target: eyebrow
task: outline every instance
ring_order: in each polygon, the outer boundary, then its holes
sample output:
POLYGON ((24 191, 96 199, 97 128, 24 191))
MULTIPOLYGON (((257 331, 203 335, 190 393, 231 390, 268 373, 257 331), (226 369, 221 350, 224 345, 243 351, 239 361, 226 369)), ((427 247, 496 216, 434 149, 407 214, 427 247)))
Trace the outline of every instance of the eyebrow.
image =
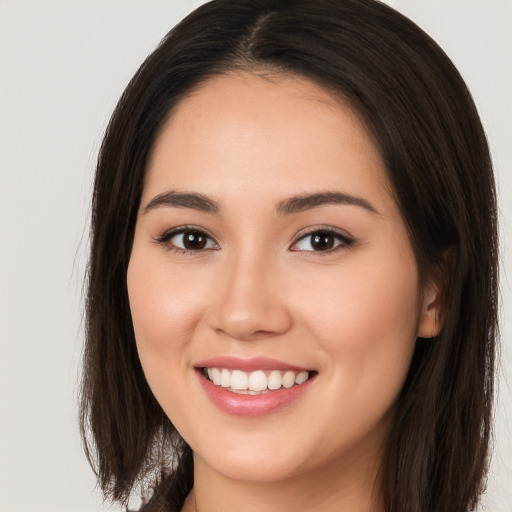
MULTIPOLYGON (((370 202, 362 198, 348 194, 335 191, 325 191, 316 193, 293 196, 285 199, 279 202, 276 207, 276 211, 278 215, 283 216, 289 215, 330 204, 338 204, 362 207, 372 213, 379 213, 370 202)), ((159 207, 188 208, 212 214, 219 215, 221 211, 219 204, 214 200, 202 194, 191 192, 168 191, 154 197, 144 208, 144 214, 159 207)))
POLYGON ((338 204, 356 206, 363 208, 373 213, 378 213, 374 206, 365 199, 348 194, 335 191, 327 191, 311 194, 307 194, 295 196, 285 199, 278 204, 276 210, 279 215, 288 215, 330 204, 338 204))
POLYGON ((143 213, 146 213, 157 208, 164 206, 178 208, 188 208, 214 214, 220 214, 220 208, 217 202, 204 195, 197 193, 193 193, 172 191, 168 191, 154 197, 146 206, 143 213))

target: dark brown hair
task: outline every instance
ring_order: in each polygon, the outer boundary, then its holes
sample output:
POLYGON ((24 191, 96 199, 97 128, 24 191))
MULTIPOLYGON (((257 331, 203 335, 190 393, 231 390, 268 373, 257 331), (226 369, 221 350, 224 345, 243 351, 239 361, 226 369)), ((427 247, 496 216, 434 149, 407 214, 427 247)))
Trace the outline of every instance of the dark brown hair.
POLYGON ((169 509, 178 511, 193 484, 192 453, 152 395, 138 359, 128 301, 126 276, 147 160, 162 124, 178 101, 210 77, 233 70, 269 71, 306 77, 349 101, 365 122, 385 162, 393 192, 406 222, 421 273, 443 272, 446 287, 443 331, 431 340, 418 339, 410 371, 398 401, 382 470, 382 492, 387 512, 466 512, 476 507, 486 474, 490 435, 497 326, 497 225, 494 180, 486 139, 472 98, 454 65, 433 40, 408 19, 375 0, 217 0, 201 6, 172 30, 140 67, 123 94, 112 117, 100 151, 94 188, 86 318, 86 340, 81 401, 81 423, 86 452, 107 497, 124 502, 137 483, 160 484, 159 493, 169 509))

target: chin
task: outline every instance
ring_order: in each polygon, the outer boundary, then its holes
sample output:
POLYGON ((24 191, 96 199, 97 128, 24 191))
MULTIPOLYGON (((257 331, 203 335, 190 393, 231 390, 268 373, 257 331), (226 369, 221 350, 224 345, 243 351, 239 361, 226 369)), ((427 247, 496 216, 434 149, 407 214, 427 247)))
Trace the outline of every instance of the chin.
POLYGON ((211 456, 203 457, 195 455, 196 464, 205 464, 213 469, 219 474, 229 479, 240 481, 255 483, 267 483, 281 481, 291 477, 299 471, 300 464, 296 452, 294 457, 288 456, 280 450, 276 450, 273 448, 265 448, 255 443, 252 449, 238 449, 234 448, 223 450, 221 454, 212 454, 211 456))

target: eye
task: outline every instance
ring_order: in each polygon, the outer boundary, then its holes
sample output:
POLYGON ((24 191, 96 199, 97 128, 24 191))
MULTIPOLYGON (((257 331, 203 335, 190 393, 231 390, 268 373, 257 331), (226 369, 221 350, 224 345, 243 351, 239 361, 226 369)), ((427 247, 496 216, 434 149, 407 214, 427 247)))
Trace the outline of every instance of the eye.
POLYGON ((205 232, 195 228, 183 227, 167 231, 155 240, 156 242, 165 245, 170 249, 183 253, 198 252, 209 250, 215 250, 219 248, 218 244, 208 235, 205 232))
POLYGON ((329 252, 348 247, 353 243, 353 240, 346 236, 332 229, 319 229, 306 234, 300 237, 298 241, 293 244, 290 250, 294 251, 325 252, 329 252))

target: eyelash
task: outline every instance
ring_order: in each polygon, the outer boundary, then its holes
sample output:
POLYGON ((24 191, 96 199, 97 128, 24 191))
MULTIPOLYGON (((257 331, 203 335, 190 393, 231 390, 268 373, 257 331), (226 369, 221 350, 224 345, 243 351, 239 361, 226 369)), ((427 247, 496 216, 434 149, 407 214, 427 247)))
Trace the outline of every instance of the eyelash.
POLYGON ((346 234, 341 233, 337 230, 330 227, 317 227, 298 234, 298 235, 292 246, 292 247, 309 237, 316 235, 327 235, 332 237, 340 243, 334 247, 324 251, 305 251, 293 250, 296 252, 302 252, 308 254, 308 255, 313 254, 321 256, 331 254, 335 252, 349 248, 354 242, 354 240, 346 234))
POLYGON ((218 246, 217 242, 207 233, 205 231, 194 226, 190 226, 186 225, 168 230, 164 232, 155 239, 156 244, 164 245, 168 250, 178 254, 189 255, 196 255, 209 249, 192 250, 178 247, 171 243, 169 243, 171 239, 178 235, 186 233, 193 233, 205 237, 209 240, 213 241, 217 248, 218 246))
MULTIPOLYGON (((189 232, 206 238, 215 244, 214 248, 216 251, 219 247, 218 243, 205 231, 194 226, 181 226, 181 227, 169 229, 154 239, 156 243, 164 246, 169 250, 178 254, 189 255, 195 255, 213 249, 211 248, 205 248, 196 250, 181 248, 169 242, 176 236, 189 232)), ((354 242, 352 238, 330 227, 318 227, 305 232, 300 233, 292 244, 291 248, 308 237, 315 235, 325 235, 330 236, 339 242, 336 246, 324 251, 303 251, 295 249, 289 249, 295 252, 311 253, 317 255, 321 255, 331 254, 340 250, 349 248, 354 242)))

